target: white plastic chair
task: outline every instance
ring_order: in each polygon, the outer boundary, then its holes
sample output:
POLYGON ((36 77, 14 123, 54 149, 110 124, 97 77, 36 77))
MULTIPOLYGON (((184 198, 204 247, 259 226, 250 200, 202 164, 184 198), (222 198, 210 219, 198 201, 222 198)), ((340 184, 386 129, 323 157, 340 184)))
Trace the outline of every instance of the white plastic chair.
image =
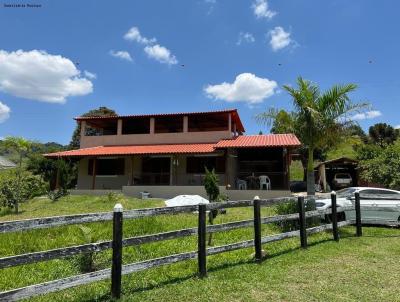
POLYGON ((241 179, 237 179, 237 186, 239 190, 247 190, 247 183, 246 181, 241 179))
POLYGON ((261 175, 260 177, 259 175, 260 186, 260 190, 263 190, 265 185, 266 190, 271 190, 271 181, 269 177, 265 175, 261 175))

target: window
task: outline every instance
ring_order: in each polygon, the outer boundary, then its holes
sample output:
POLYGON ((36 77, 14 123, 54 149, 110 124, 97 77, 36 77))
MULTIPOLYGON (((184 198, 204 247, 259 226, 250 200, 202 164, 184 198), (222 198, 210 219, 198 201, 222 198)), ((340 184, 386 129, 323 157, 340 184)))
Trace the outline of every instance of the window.
POLYGON ((123 119, 122 126, 122 134, 146 134, 150 133, 150 118, 148 117, 138 117, 140 118, 135 118, 123 119))
POLYGON ((383 195, 389 195, 400 194, 392 191, 380 189, 365 189, 367 190, 363 190, 359 193, 365 194, 378 195, 376 194, 383 195))
POLYGON ((183 132, 183 116, 166 116, 164 117, 156 117, 155 120, 155 133, 176 133, 183 132))
POLYGON ((351 179, 351 178, 350 174, 346 173, 337 173, 335 176, 336 179, 351 179))
POLYGON ((216 174, 217 173, 225 173, 225 158, 221 156, 217 156, 219 157, 187 157, 187 169, 186 167, 187 173, 205 174, 205 166, 209 170, 215 169, 216 174))
MULTIPOLYGON (((125 175, 124 170, 125 162, 124 158, 118 158, 114 159, 108 158, 110 159, 96 159, 96 175, 125 175)), ((88 170, 88 175, 93 175, 93 171, 94 159, 89 159, 88 170)))
POLYGON ((349 187, 351 188, 345 188, 340 190, 335 193, 337 193, 337 197, 345 198, 346 197, 354 196, 354 193, 358 190, 355 188, 349 187))

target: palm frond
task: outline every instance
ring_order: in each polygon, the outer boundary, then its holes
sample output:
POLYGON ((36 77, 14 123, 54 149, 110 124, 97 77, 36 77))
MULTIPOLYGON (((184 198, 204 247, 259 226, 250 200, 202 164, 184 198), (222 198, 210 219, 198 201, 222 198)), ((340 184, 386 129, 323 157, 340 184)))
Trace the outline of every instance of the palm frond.
POLYGON ((268 108, 266 111, 256 115, 255 118, 258 123, 265 124, 265 125, 270 127, 273 123, 280 111, 275 108, 271 107, 272 108, 268 108))

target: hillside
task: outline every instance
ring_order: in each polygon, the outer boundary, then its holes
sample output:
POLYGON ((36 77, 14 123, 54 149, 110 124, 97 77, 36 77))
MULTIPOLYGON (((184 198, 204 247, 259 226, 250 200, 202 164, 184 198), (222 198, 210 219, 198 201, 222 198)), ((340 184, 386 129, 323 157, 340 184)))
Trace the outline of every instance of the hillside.
MULTIPOLYGON (((41 143, 39 142, 33 142, 32 145, 32 149, 25 155, 24 160, 25 162, 29 156, 33 154, 41 154, 64 150, 66 149, 66 146, 64 146, 58 143, 54 142, 41 143)), ((19 157, 18 153, 14 150, 13 150, 6 146, 4 141, 0 139, 0 155, 5 157, 10 160, 16 163, 19 161, 19 157)))

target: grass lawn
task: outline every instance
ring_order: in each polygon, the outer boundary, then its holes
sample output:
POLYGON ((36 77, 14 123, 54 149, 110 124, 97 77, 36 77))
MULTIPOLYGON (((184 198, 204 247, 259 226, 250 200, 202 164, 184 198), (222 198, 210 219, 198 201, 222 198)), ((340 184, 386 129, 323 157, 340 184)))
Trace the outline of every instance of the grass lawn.
MULTIPOLYGON (((252 260, 253 249, 247 249, 208 257, 208 277, 202 280, 196 277, 196 261, 188 261, 140 272, 123 277, 123 301, 327 301, 400 301, 399 279, 400 275, 400 229, 364 227, 364 237, 354 238, 354 226, 341 229, 342 240, 338 243, 332 242, 330 233, 315 234, 309 238, 310 247, 306 250, 299 249, 299 238, 294 238, 263 246, 268 258, 261 264, 255 264, 252 260)), ((83 236, 79 226, 67 226, 56 228, 6 234, 0 234, 0 257, 85 243, 87 239, 83 236)), ((36 199, 21 205, 22 212, 19 216, 2 212, 0 220, 8 220, 43 216, 112 210, 116 198, 99 197, 69 196, 55 202, 44 199, 36 199)), ((0 291, 79 274, 78 256, 66 259, 56 260, 0 270, 0 291)), ((124 237, 197 226, 196 214, 180 214, 171 216, 163 216, 124 221, 124 237)), ((124 264, 196 249, 196 236, 126 248, 123 255, 124 264)), ((34 298, 30 301, 109 301, 110 281, 103 281, 34 298)), ((219 245, 252 238, 253 232, 250 228, 214 234, 214 244, 219 245)), ((228 209, 227 215, 218 215, 216 223, 252 218, 252 208, 228 209)), ((93 223, 85 225, 91 228, 93 241, 111 239, 111 223, 93 223)), ((126 209, 161 206, 161 201, 144 201, 122 197, 117 197, 126 209)), ((111 250, 97 254, 95 258, 98 269, 110 267, 111 250)), ((274 225, 263 226, 263 235, 281 232, 274 225)), ((263 208, 263 216, 274 215, 274 208, 263 208)))
POLYGON ((291 162, 290 171, 290 181, 303 181, 304 177, 304 172, 303 167, 300 160, 296 160, 291 162))

